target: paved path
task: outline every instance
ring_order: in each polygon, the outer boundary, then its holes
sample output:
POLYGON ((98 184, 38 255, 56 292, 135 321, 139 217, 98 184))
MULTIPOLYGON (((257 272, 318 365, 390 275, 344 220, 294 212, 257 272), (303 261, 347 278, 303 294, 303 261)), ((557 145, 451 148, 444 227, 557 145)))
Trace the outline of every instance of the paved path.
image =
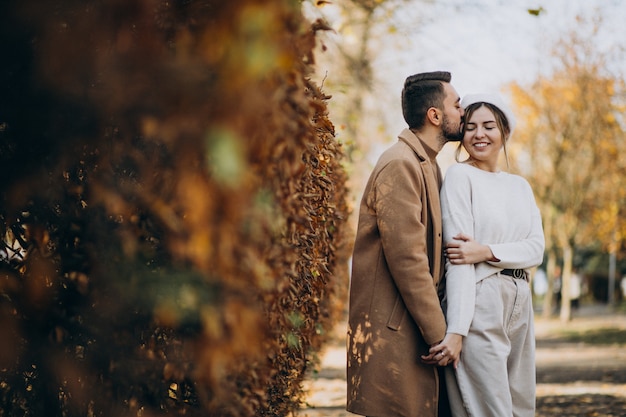
MULTIPOLYGON (((553 339, 556 332, 565 330, 582 331, 615 328, 626 329, 626 314, 612 314, 603 306, 592 306, 575 313, 573 320, 565 324, 556 319, 546 320, 536 317, 537 359, 537 368, 538 378, 537 397, 592 394, 626 397, 626 347, 617 345, 590 345, 579 343, 556 343, 553 339)), ((357 415, 345 411, 345 392, 346 388, 345 369, 346 354, 344 345, 345 323, 341 323, 337 327, 333 340, 322 353, 320 371, 305 382, 305 388, 308 392, 307 401, 308 406, 300 412, 299 417, 353 417, 357 415)))

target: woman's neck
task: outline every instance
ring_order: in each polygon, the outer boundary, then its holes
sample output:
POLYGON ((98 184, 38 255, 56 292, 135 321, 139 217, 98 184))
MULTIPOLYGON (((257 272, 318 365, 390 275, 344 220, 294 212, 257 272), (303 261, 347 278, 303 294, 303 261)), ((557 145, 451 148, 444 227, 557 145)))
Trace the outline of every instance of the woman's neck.
POLYGON ((477 168, 488 172, 492 172, 494 173, 499 172, 497 162, 493 163, 488 161, 481 161, 470 158, 469 158, 464 162, 466 163, 473 166, 477 168))

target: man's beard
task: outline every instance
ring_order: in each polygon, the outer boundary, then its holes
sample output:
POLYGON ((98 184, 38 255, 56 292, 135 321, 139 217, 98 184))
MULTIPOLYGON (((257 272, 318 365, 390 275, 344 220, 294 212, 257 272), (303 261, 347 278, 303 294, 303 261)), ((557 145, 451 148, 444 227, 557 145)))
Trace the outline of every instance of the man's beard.
POLYGON ((444 114, 442 129, 442 134, 446 142, 455 142, 462 141, 463 137, 463 133, 461 128, 461 124, 455 126, 450 123, 448 118, 444 114))

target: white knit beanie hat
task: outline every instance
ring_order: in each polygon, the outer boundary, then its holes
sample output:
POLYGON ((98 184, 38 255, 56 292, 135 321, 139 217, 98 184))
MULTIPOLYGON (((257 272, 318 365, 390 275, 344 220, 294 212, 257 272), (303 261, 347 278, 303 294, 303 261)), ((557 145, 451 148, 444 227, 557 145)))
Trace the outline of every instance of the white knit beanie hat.
POLYGON ((513 132, 516 124, 515 116, 509 107, 505 103, 500 96, 496 94, 486 93, 481 93, 477 94, 469 94, 463 97, 461 101, 461 106, 465 109, 470 105, 476 103, 483 102, 491 104, 499 108, 504 114, 508 122, 510 130, 511 131, 509 135, 513 132))

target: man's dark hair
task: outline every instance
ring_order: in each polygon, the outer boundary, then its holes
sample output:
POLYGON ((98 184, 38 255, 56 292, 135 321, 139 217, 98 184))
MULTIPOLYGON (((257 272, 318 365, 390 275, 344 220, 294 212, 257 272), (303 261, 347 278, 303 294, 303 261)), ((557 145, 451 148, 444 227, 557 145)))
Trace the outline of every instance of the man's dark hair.
POLYGON ((443 109, 443 103, 445 96, 443 83, 449 83, 451 79, 451 73, 443 71, 431 72, 421 73, 409 76, 405 81, 402 93, 402 110, 404 118, 407 123, 409 128, 415 129, 419 129, 423 127, 428 109, 432 107, 443 109))

